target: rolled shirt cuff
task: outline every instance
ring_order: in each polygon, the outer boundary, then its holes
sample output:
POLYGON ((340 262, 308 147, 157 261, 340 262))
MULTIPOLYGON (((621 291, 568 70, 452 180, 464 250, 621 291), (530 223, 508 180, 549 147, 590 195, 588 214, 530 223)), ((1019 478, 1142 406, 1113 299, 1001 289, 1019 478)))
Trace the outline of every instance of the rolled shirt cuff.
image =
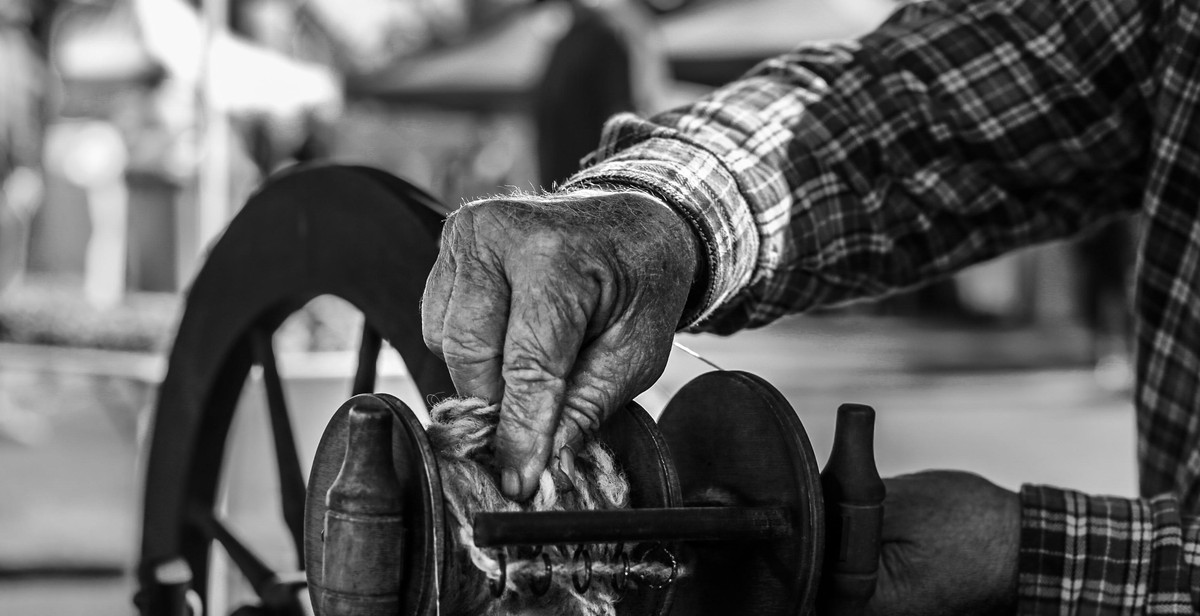
POLYGON ((649 138, 616 151, 615 146, 602 148, 594 155, 596 161, 563 184, 562 190, 591 186, 624 187, 644 192, 660 200, 683 217, 691 227, 700 243, 705 262, 700 267, 693 292, 699 299, 690 304, 680 323, 682 329, 695 328, 748 284, 755 266, 759 239, 749 207, 740 193, 735 179, 714 154, 688 141, 668 136, 649 138))
POLYGON ((1034 615, 1098 613, 1129 614, 1193 614, 1191 590, 1194 584, 1195 554, 1186 555, 1185 544, 1195 545, 1194 540, 1185 542, 1177 500, 1170 494, 1147 499, 1131 499, 1092 495, 1047 486, 1025 485, 1021 489, 1022 527, 1018 582, 1019 614, 1034 615))

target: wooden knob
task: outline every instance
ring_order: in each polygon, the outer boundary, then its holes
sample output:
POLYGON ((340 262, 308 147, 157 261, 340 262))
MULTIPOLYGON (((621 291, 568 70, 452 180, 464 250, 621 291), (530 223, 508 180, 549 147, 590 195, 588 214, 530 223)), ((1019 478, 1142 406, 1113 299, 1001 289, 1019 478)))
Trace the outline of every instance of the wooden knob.
POLYGON ((869 406, 858 404, 843 404, 838 408, 833 447, 821 478, 826 514, 826 561, 820 601, 822 613, 837 616, 857 616, 865 613, 867 602, 875 591, 879 559, 885 487, 878 473, 874 457, 873 438, 875 411, 869 406))
POLYGON ((389 410, 351 408, 348 414, 345 457, 340 471, 327 493, 324 525, 322 570, 324 590, 320 612, 324 616, 393 616, 400 613, 403 554, 402 490, 393 466, 392 441, 392 418, 389 410))

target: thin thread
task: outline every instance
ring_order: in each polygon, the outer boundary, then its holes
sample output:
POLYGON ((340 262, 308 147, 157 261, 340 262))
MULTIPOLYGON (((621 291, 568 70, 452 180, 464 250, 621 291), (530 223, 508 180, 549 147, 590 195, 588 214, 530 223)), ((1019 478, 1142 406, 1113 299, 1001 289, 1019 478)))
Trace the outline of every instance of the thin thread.
MULTIPOLYGON (((516 503, 504 497, 497 483, 492 441, 499 419, 499 406, 477 398, 454 398, 441 401, 431 411, 432 421, 427 431, 441 474, 449 531, 450 567, 439 594, 448 616, 484 615, 493 616, 532 610, 556 616, 613 616, 620 593, 612 586, 613 577, 625 569, 617 563, 617 544, 587 545, 593 558, 592 583, 584 594, 573 588, 572 574, 585 575, 581 565, 573 559, 574 546, 547 546, 543 552, 550 557, 552 573, 550 589, 538 597, 532 589, 545 583, 545 564, 541 557, 531 557, 526 549, 506 548, 505 596, 497 600, 491 596, 488 581, 501 579, 497 550, 475 547, 472 524, 476 513, 500 511, 565 511, 627 508, 629 485, 610 452, 598 441, 588 440, 576 449, 574 468, 543 471, 537 493, 526 503, 516 503)), ((629 563, 630 583, 660 583, 672 577, 672 566, 655 561, 629 563)), ((675 574, 685 574, 681 567, 675 574)))
POLYGON ((719 365, 686 346, 676 340, 673 340, 672 344, 678 348, 702 362, 717 370, 724 370, 719 365))

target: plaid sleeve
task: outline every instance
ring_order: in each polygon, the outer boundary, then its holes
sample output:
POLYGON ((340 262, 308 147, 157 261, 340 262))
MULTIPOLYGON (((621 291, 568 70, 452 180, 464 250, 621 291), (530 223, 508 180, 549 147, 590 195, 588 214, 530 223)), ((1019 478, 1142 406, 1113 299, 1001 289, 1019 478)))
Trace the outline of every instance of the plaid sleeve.
POLYGON ((805 46, 766 62, 736 82, 695 103, 648 119, 623 114, 610 121, 591 164, 565 185, 612 184, 635 187, 655 195, 686 216, 707 250, 702 302, 687 324, 718 333, 764 324, 786 313, 892 293, 1022 245, 1067 234, 1094 220, 1138 204, 1147 162, 1155 50, 1154 0, 931 0, 904 6, 878 30, 854 42, 805 46))
POLYGON ((1095 496, 1044 486, 1025 485, 1021 492, 1023 512, 1019 570, 1019 614, 1036 616, 1070 614, 1195 614, 1193 591, 1200 590, 1200 518, 1181 516, 1176 497, 1168 495, 1136 500, 1095 496))

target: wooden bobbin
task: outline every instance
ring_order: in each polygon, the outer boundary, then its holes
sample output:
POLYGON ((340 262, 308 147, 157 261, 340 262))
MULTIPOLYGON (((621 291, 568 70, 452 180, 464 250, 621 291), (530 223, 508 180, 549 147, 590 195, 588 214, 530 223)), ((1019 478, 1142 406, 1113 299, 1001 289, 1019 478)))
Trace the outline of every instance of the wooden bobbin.
MULTIPOLYGON (((561 541, 640 542, 642 557, 675 567, 677 559, 687 573, 675 582, 674 613, 689 616, 724 616, 730 614, 785 616, 814 613, 825 547, 826 502, 814 457, 802 424, 782 395, 763 380, 748 373, 723 371, 706 374, 685 385, 669 403, 658 424, 672 452, 683 493, 683 506, 656 510, 477 514, 474 526, 476 544, 483 546, 523 545, 561 541), (682 551, 656 549, 662 540, 681 543, 682 551)), ((872 555, 861 551, 848 570, 840 545, 877 546, 879 536, 859 531, 850 542, 836 541, 831 571, 847 581, 874 571, 872 555)), ((848 585, 825 605, 840 616, 859 614, 866 601, 857 600, 874 586, 848 585)), ((844 448, 844 470, 875 468, 864 448, 844 448)), ((841 430, 836 440, 851 436, 860 441, 872 438, 868 432, 841 430)), ((857 475, 844 485, 847 495, 859 495, 857 475)), ((862 502, 868 515, 879 511, 871 495, 862 502)), ((850 529, 866 528, 870 524, 853 524, 850 529)))
MULTIPOLYGON (((642 580, 618 605, 618 614, 642 616, 673 613, 691 616, 722 616, 733 613, 779 616, 814 613, 826 547, 826 506, 838 513, 826 576, 837 583, 823 605, 832 614, 861 614, 873 589, 882 492, 870 453, 870 408, 858 407, 841 410, 834 456, 840 463, 826 472, 825 483, 837 486, 834 501, 827 503, 808 438, 798 417, 780 393, 757 376, 739 372, 713 372, 693 380, 671 400, 657 425, 635 404, 608 421, 601 437, 613 450, 631 485, 631 509, 617 511, 478 513, 474 522, 475 542, 480 547, 622 543, 630 547, 627 558, 653 560, 670 566, 670 580, 642 580)), ((387 408, 394 416, 392 451, 394 471, 404 494, 404 552, 399 592, 400 614, 433 615, 437 584, 444 579, 447 539, 435 462, 417 418, 394 397, 356 396, 334 415, 319 448, 309 489, 306 554, 313 603, 324 616, 363 616, 376 613, 372 597, 334 603, 324 599, 334 581, 318 572, 336 570, 342 580, 392 574, 366 558, 346 560, 332 547, 342 539, 318 534, 324 520, 341 513, 325 507, 327 493, 346 452, 346 415, 349 409, 387 408)), ((382 588, 373 578, 357 584, 360 589, 382 588)), ((351 455, 364 457, 363 450, 351 448, 351 455)))
MULTIPOLYGON (((333 415, 319 444, 309 479, 305 516, 305 556, 309 593, 318 616, 365 616, 385 613, 424 616, 437 616, 437 592, 446 574, 450 546, 437 462, 419 419, 401 400, 387 394, 363 395, 350 399, 333 415), (354 460, 375 455, 363 452, 362 445, 374 438, 360 431, 382 425, 376 421, 363 421, 362 416, 375 416, 382 412, 390 415, 392 474, 372 465, 368 472, 376 474, 360 485, 399 485, 400 512, 390 510, 366 511, 357 506, 353 520, 336 501, 346 501, 346 494, 331 489, 352 465, 364 472, 365 463, 347 463, 348 442, 354 442, 349 458, 354 460), (367 538, 391 537, 386 521, 399 516, 403 530, 398 539, 402 553, 395 559, 372 558, 377 555, 343 548, 347 545, 362 545, 367 538), (392 580, 399 582, 389 591, 392 580)), ((651 418, 637 404, 631 404, 605 424, 599 438, 608 445, 630 481, 630 506, 648 508, 677 507, 680 503, 680 489, 663 440, 651 418)), ((657 589, 644 585, 629 590, 617 605, 618 615, 645 616, 668 614, 674 589, 672 584, 657 589)), ((377 495, 348 490, 367 501, 378 501, 377 495)))

